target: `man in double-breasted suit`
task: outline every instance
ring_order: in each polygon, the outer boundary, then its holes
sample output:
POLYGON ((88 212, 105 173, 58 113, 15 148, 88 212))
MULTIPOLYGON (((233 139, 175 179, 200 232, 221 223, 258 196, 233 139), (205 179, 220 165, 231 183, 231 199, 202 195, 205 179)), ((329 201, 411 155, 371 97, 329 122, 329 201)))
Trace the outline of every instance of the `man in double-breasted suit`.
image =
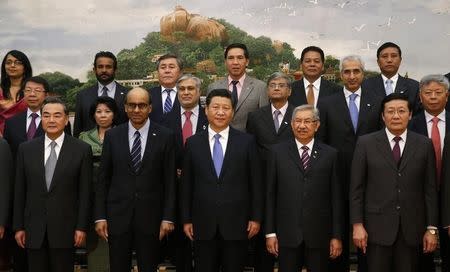
POLYGON ((367 252, 368 272, 383 271, 418 271, 419 250, 426 252, 431 252, 435 250, 437 244, 438 206, 436 183, 435 157, 431 141, 426 137, 406 129, 412 114, 411 106, 407 97, 402 94, 392 93, 384 98, 382 102, 382 115, 386 128, 359 138, 355 150, 352 165, 350 192, 350 221, 353 226, 353 240, 356 246, 367 252))
POLYGON ((15 237, 19 246, 27 249, 29 271, 56 272, 73 271, 74 259, 74 246, 78 247, 82 245, 85 240, 90 210, 90 200, 92 176, 92 151, 89 145, 64 133, 64 129, 68 122, 68 110, 61 100, 55 97, 47 97, 42 108, 42 125, 45 135, 20 145, 18 150, 14 196, 14 206, 13 227, 16 232, 15 237))
POLYGON ((228 89, 231 93, 233 101, 233 107, 235 111, 233 120, 230 125, 234 128, 245 132, 248 114, 268 104, 269 103, 266 90, 266 84, 263 82, 246 74, 246 69, 249 64, 249 53, 245 44, 236 43, 228 46, 225 51, 224 55, 225 59, 225 65, 229 75, 224 79, 213 83, 208 86, 207 94, 215 89, 228 89))
POLYGON ((234 129, 229 125, 233 117, 233 108, 231 95, 227 89, 218 89, 210 92, 207 97, 205 110, 209 123, 208 130, 191 136, 187 141, 181 179, 181 214, 185 233, 194 243, 195 272, 228 272, 243 271, 246 259, 248 240, 259 232, 263 206, 263 185, 259 159, 256 144, 252 136, 234 129))

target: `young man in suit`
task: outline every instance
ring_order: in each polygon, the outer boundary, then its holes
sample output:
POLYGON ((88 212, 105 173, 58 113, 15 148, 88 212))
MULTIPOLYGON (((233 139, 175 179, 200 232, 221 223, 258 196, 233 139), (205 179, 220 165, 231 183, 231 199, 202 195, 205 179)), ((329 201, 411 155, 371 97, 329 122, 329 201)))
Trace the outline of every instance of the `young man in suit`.
POLYGON ((338 257, 342 251, 343 204, 341 187, 337 172, 338 168, 337 162, 338 158, 336 150, 313 138, 320 125, 318 110, 311 105, 302 105, 294 109, 292 116, 291 126, 295 139, 286 141, 272 146, 269 157, 267 178, 265 231, 267 239, 267 248, 270 253, 278 256, 280 271, 300 271, 304 264, 309 271, 330 271, 328 259, 338 257))
POLYGON ((226 89, 218 89, 210 92, 207 97, 205 112, 209 122, 208 130, 191 136, 187 141, 181 179, 181 215, 185 233, 194 243, 195 272, 230 272, 243 271, 247 254, 248 239, 252 238, 259 232, 263 206, 263 185, 259 159, 256 144, 252 136, 235 129, 229 126, 234 114, 231 93, 226 89))
POLYGON ((138 87, 129 91, 125 100, 125 108, 129 121, 109 130, 105 136, 97 186, 95 190, 95 200, 94 215, 96 224, 95 228, 100 237, 108 241, 109 245, 110 265, 110 272, 121 272, 130 270, 133 248, 136 252, 138 271, 155 271, 159 262, 160 240, 173 230, 175 219, 175 199, 176 195, 175 182, 175 146, 173 133, 168 129, 150 121, 148 116, 152 109, 151 98, 147 90, 138 87))
POLYGON ((350 192, 350 221, 353 226, 353 241, 356 246, 366 252, 369 272, 388 271, 405 272, 418 271, 419 249, 426 253, 435 251, 437 245, 438 207, 438 197, 436 187, 436 171, 434 150, 430 139, 407 129, 408 123, 412 115, 412 108, 405 94, 393 93, 384 98, 382 102, 382 117, 386 128, 359 138, 355 150, 352 165, 350 192))
POLYGON ((331 95, 341 90, 340 86, 321 77, 324 70, 324 64, 325 58, 323 50, 321 48, 314 46, 310 46, 303 49, 301 56, 300 62, 303 74, 303 78, 292 83, 292 92, 288 102, 294 107, 305 104, 309 104, 317 107, 318 102, 324 97, 331 95))
POLYGON ((42 125, 45 135, 20 145, 18 150, 14 196, 14 206, 13 227, 16 232, 15 237, 19 246, 27 249, 29 271, 46 272, 65 272, 73 271, 74 259, 74 246, 79 247, 84 243, 90 210, 90 201, 92 177, 92 151, 89 145, 64 133, 64 129, 68 122, 68 111, 65 105, 58 97, 48 97, 44 102, 41 113, 42 119, 42 125))
POLYGON ((124 109, 124 97, 129 90, 115 81, 115 73, 117 69, 117 59, 113 53, 106 51, 100 51, 95 56, 93 66, 93 71, 97 79, 97 84, 81 91, 77 94, 75 114, 74 127, 73 136, 78 137, 81 132, 89 130, 95 127, 95 122, 90 118, 89 111, 90 107, 95 101, 98 96, 109 96, 115 100, 119 109, 118 114, 118 123, 126 122, 127 118, 124 109))
POLYGON ((229 45, 226 49, 224 55, 225 59, 225 63, 228 73, 226 78, 215 82, 209 85, 207 90, 207 94, 215 89, 228 89, 232 95, 234 112, 234 117, 231 124, 235 129, 245 132, 248 114, 249 113, 267 105, 269 103, 266 90, 266 84, 260 80, 249 76, 246 72, 246 69, 249 64, 249 53, 245 44, 237 43, 229 45))

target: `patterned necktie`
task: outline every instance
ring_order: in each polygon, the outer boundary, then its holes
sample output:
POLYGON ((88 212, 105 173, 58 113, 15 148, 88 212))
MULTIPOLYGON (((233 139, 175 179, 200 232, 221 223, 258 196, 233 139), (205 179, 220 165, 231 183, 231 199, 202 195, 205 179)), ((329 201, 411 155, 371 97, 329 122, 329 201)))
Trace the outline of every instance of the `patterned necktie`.
POLYGON ((192 136, 192 123, 190 119, 192 112, 190 111, 185 111, 184 114, 186 118, 184 124, 182 128, 183 144, 185 144, 188 137, 192 136))
POLYGON ((171 111, 172 107, 172 102, 170 94, 170 93, 175 90, 171 89, 167 89, 165 90, 167 94, 167 95, 163 108, 164 113, 167 113, 171 111))
POLYGON ((392 93, 393 93, 393 81, 391 79, 387 79, 386 82, 386 87, 385 92, 386 90, 386 95, 388 95, 392 93))
POLYGON ((359 94, 353 93, 350 95, 349 106, 349 110, 352 123, 354 130, 355 134, 356 133, 358 121, 358 116, 359 114, 358 109, 356 105, 355 100, 359 94))
POLYGON ((442 164, 441 151, 441 146, 440 133, 438 127, 439 118, 438 117, 434 117, 432 118, 432 122, 431 139, 433 144, 435 155, 436 162, 437 178, 438 184, 440 184, 440 176, 442 164))
POLYGON ((238 85, 239 81, 234 80, 230 82, 233 84, 233 87, 231 95, 232 96, 232 100, 234 107, 234 109, 237 104, 238 100, 238 96, 237 83, 238 85))
POLYGON ((134 133, 134 139, 131 152, 132 163, 132 167, 135 172, 137 172, 139 169, 141 165, 141 142, 139 130, 134 133))
POLYGON ((38 116, 38 114, 34 112, 30 114, 32 118, 30 124, 28 128, 27 135, 27 140, 32 140, 36 132, 37 128, 36 123, 36 119, 38 116))
POLYGON ((314 84, 310 84, 308 85, 307 100, 307 104, 312 105, 314 106, 315 100, 313 85, 314 84))
POLYGON ((219 140, 221 136, 220 134, 215 134, 214 136, 215 140, 213 148, 213 160, 216 173, 217 177, 220 177, 221 170, 223 162, 223 151, 222 146, 219 140))
POLYGON ((397 136, 392 139, 395 141, 395 144, 392 150, 394 159, 397 164, 398 165, 401 158, 401 154, 400 150, 399 141, 403 139, 402 138, 398 136, 397 136))
POLYGON ((51 149, 50 154, 45 164, 45 178, 46 182, 47 190, 49 190, 52 180, 57 161, 57 157, 55 149, 56 143, 57 142, 53 141, 50 143, 51 149))
POLYGON ((302 146, 301 148, 303 151, 301 155, 301 159, 302 165, 304 170, 307 170, 309 166, 310 157, 308 153, 309 148, 307 147, 309 146, 302 146))
POLYGON ((105 85, 102 89, 102 92, 101 96, 108 96, 108 92, 109 90, 105 85))
POLYGON ((280 126, 279 119, 279 115, 281 114, 280 110, 275 110, 273 114, 274 115, 274 119, 275 131, 278 132, 280 126))

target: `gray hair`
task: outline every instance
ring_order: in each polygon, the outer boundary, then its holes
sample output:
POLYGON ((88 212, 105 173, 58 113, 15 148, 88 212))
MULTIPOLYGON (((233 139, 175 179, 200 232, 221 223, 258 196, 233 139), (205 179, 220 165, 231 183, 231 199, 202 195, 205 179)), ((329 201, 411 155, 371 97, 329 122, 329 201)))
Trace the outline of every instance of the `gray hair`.
POLYGON ((312 105, 306 104, 298 106, 295 108, 294 109, 292 115, 292 119, 295 117, 298 112, 303 111, 311 111, 313 114, 314 120, 319 121, 320 121, 320 115, 319 110, 312 105))
POLYGON ((355 61, 359 62, 360 66, 360 67, 363 73, 365 70, 365 65, 363 61, 360 56, 356 55, 348 55, 350 56, 345 56, 340 62, 340 72, 343 72, 343 66, 345 62, 351 61, 355 61))
POLYGON ((183 68, 183 62, 181 58, 174 54, 169 53, 162 56, 157 60, 156 64, 156 68, 159 69, 160 64, 162 60, 169 59, 173 58, 176 59, 177 64, 180 70, 184 69, 183 68))
POLYGON ((445 87, 446 90, 450 89, 449 88, 449 81, 444 75, 438 74, 432 74, 424 76, 422 79, 421 79, 419 84, 420 88, 421 91, 423 87, 428 85, 433 82, 445 87))
POLYGON ((269 85, 269 84, 272 80, 280 78, 285 79, 287 83, 289 88, 291 88, 292 81, 290 77, 284 73, 280 72, 274 72, 274 73, 270 75, 267 81, 267 85, 269 85))
POLYGON ((69 111, 66 104, 60 97, 56 96, 49 96, 45 98, 43 104, 41 108, 41 114, 43 109, 45 105, 50 104, 59 104, 63 106, 63 110, 65 114, 65 115, 69 115, 69 111))
POLYGON ((197 77, 196 77, 191 74, 184 74, 177 80, 176 85, 177 89, 179 88, 179 84, 183 81, 189 79, 190 79, 194 80, 195 84, 196 87, 198 91, 200 91, 202 80, 197 77))

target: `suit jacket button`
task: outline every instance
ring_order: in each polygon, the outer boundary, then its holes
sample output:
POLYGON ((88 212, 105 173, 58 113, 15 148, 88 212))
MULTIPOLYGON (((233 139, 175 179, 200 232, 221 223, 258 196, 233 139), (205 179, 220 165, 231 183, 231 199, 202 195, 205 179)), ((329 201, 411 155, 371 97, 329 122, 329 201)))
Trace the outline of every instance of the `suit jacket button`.
POLYGON ((401 177, 401 173, 399 171, 398 176, 401 177))
POLYGON ((400 210, 400 206, 396 206, 396 209, 399 210, 400 210))

